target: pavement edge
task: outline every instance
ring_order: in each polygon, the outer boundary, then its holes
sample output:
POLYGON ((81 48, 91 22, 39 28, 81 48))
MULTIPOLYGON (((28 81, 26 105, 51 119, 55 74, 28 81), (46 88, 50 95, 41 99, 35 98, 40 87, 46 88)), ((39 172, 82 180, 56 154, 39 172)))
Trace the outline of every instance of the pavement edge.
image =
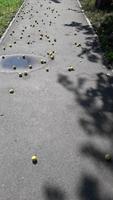
POLYGON ((77 0, 77 2, 82 11, 83 14, 87 22, 87 23, 89 26, 93 31, 95 35, 96 37, 97 35, 90 21, 86 15, 84 10, 83 9, 81 4, 79 0, 77 0))
POLYGON ((22 4, 14 17, 10 23, 5 31, 0 39, 0 46, 2 42, 10 29, 12 25, 15 21, 15 19, 16 19, 18 15, 21 11, 24 5, 26 0, 24 0, 22 4))

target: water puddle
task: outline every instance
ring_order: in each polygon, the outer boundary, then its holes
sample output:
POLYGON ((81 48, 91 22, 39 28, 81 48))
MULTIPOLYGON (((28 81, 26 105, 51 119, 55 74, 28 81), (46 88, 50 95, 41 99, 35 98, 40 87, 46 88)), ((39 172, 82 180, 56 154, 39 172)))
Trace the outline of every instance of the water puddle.
POLYGON ((0 72, 21 72, 27 70, 33 70, 42 68, 46 63, 46 61, 41 57, 37 57, 34 55, 24 55, 17 54, 13 55, 4 55, 0 56, 0 72), (44 64, 42 66, 41 61, 44 60, 44 64))

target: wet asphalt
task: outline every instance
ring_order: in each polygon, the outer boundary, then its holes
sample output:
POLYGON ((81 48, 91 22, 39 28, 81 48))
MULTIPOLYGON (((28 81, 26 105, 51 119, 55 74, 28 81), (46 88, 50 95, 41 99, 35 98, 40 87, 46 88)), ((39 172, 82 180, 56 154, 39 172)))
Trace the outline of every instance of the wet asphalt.
MULTIPOLYGON (((85 18, 76 0, 26 0, 23 5, 21 10, 17 17, 5 36, 0 45, 0 143, 0 200, 113 200, 113 191, 112 187, 113 181, 111 164, 104 162, 104 153, 101 157, 98 151, 93 151, 96 148, 105 153, 112 151, 109 147, 109 139, 101 136, 103 131, 98 128, 98 135, 95 134, 95 125, 91 114, 98 110, 96 118, 101 114, 102 100, 98 93, 92 102, 92 89, 97 88, 98 74, 107 73, 106 69, 102 62, 102 57, 99 46, 97 37, 87 23, 85 18), (33 155, 37 156, 38 161, 36 165, 33 164, 31 159, 33 155), (89 97, 89 104, 85 100, 89 97), (93 150, 91 146, 96 146, 93 150)), ((102 119, 99 123, 103 123, 102 119)))

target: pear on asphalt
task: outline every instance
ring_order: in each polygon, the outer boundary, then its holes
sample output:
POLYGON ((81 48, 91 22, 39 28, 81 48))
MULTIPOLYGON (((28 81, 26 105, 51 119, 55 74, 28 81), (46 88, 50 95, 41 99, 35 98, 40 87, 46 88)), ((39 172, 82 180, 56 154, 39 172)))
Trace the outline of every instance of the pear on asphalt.
POLYGON ((24 75, 20 72, 19 74, 18 74, 20 78, 24 75))
POLYGON ((32 65, 29 65, 29 69, 32 69, 32 65))
POLYGON ((80 43, 75 46, 79 47, 81 46, 81 45, 80 43))
POLYGON ((46 68, 46 72, 49 72, 49 70, 50 69, 46 68))
POLYGON ((12 44, 9 44, 9 47, 12 48, 12 44))
POLYGON ((10 89, 9 92, 10 94, 14 94, 14 89, 10 89))
POLYGON ((12 66, 14 71, 15 69, 16 71, 16 66, 15 65, 12 66))
POLYGON ((28 72, 26 71, 24 71, 24 76, 28 76, 28 72))
POLYGON ((68 69, 68 71, 71 71, 69 72, 73 71, 74 71, 74 70, 73 66, 69 66, 68 69))
POLYGON ((35 155, 33 155, 32 158, 32 162, 35 166, 36 165, 38 161, 38 157, 35 155))
POLYGON ((53 54, 50 56, 51 60, 54 60, 54 55, 53 54))
POLYGON ((42 63, 40 64, 44 64, 44 60, 42 58, 40 62, 42 63))
POLYGON ((106 155, 105 153, 105 160, 107 161, 111 161, 112 159, 112 158, 111 154, 107 153, 106 155))

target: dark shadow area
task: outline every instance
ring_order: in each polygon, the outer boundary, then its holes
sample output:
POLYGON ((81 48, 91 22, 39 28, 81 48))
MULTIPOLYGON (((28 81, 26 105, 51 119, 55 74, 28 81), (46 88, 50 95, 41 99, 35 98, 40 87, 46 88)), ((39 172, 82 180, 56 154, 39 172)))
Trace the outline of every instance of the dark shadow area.
POLYGON ((98 25, 95 27, 98 33, 100 40, 102 48, 106 57, 106 59, 111 69, 112 67, 113 69, 113 15, 112 13, 109 15, 106 14, 104 18, 101 21, 100 25, 98 27, 98 25))
POLYGON ((90 175, 84 174, 81 181, 80 188, 78 188, 79 192, 79 195, 82 200, 112 200, 112 199, 109 194, 107 195, 102 195, 101 197, 99 190, 99 184, 98 180, 94 177, 90 175))
POLYGON ((86 55, 89 61, 94 62, 98 62, 99 58, 97 54, 99 54, 97 53, 101 54, 101 50, 97 39, 96 37, 86 37, 86 42, 85 43, 86 47, 84 49, 82 46, 81 51, 81 53, 77 55, 82 58, 85 54, 86 55))
POLYGON ((73 84, 73 82, 69 80, 67 76, 62 74, 59 74, 58 77, 58 82, 67 89, 73 91, 74 91, 73 84))
POLYGON ((82 182, 81 180, 82 184, 81 182, 82 187, 80 186, 81 187, 80 194, 81 199, 86 200, 101 200, 99 196, 98 185, 98 183, 96 179, 90 176, 84 176, 82 182))
POLYGON ((46 184, 48 185, 45 185, 43 190, 44 194, 46 200, 64 200, 65 199, 65 195, 64 191, 62 191, 59 187, 52 185, 46 184))
POLYGON ((79 121, 80 124, 86 132, 90 135, 94 134, 101 135, 105 137, 113 137, 113 76, 110 77, 103 73, 100 73, 96 75, 96 88, 90 87, 86 90, 84 90, 84 86, 87 79, 85 78, 79 78, 77 87, 75 87, 73 82, 69 80, 68 76, 61 74, 58 75, 58 82, 69 91, 73 92, 75 99, 84 110, 87 117, 85 118, 80 118, 79 121))
POLYGON ((56 0, 51 0, 52 2, 57 3, 62 3, 60 1, 56 0))
POLYGON ((95 161, 96 161, 97 166, 98 164, 98 168, 100 164, 102 164, 109 168, 111 170, 113 170, 113 162, 112 160, 108 161, 105 160, 105 156, 106 152, 103 152, 92 144, 86 144, 88 145, 84 145, 81 149, 81 153, 85 156, 89 158, 91 158, 95 161))
POLYGON ((81 58, 85 58, 82 56, 86 55, 87 59, 92 62, 98 62, 100 58, 101 60, 101 62, 105 65, 107 66, 107 62, 104 56, 103 57, 103 52, 100 46, 100 44, 98 38, 95 34, 94 30, 88 25, 84 25, 81 23, 74 21, 73 21, 69 24, 64 24, 64 26, 69 27, 75 27, 75 29, 78 33, 79 32, 81 31, 85 36, 85 47, 81 47, 81 52, 77 55, 81 58), (101 55, 101 59, 100 57, 101 55))
POLYGON ((102 10, 104 10, 108 12, 108 13, 112 11, 113 11, 113 2, 112 0, 112 4, 109 6, 104 7, 102 10))
POLYGON ((86 48, 81 48, 81 53, 77 55, 81 58, 83 58, 83 55, 86 55, 89 61, 94 62, 98 62, 99 59, 98 56, 91 52, 91 50, 86 48))
MULTIPOLYGON (((108 13, 113 10, 113 1, 111 0, 105 0, 100 2, 102 3, 100 4, 95 3, 97 4, 96 5, 97 9, 99 9, 103 11, 107 11, 108 13)), ((99 1, 97 2, 99 3, 99 1)))
POLYGON ((76 90, 77 100, 79 103, 83 108, 89 119, 85 119, 81 118, 79 122, 80 122, 80 124, 86 131, 89 135, 93 134, 97 134, 101 135, 105 137, 113 137, 113 77, 110 77, 102 73, 98 73, 100 74, 97 74, 96 88, 89 88, 85 93, 81 95, 79 91, 80 90, 76 90))
MULTIPOLYGON (((101 148, 97 147, 95 143, 89 143, 87 142, 83 144, 81 144, 80 151, 81 155, 83 155, 85 159, 86 158, 90 158, 90 161, 98 168, 103 165, 109 172, 113 170, 113 159, 110 161, 105 160, 105 155, 106 153, 110 153, 111 156, 113 156, 112 144, 113 142, 113 76, 109 76, 103 73, 97 73, 96 76, 95 80, 94 80, 96 84, 93 84, 93 86, 90 86, 90 81, 88 84, 88 79, 86 78, 78 78, 77 85, 75 86, 74 82, 69 80, 68 76, 61 74, 58 75, 58 81, 64 88, 73 93, 75 98, 75 102, 78 102, 83 111, 83 112, 78 121, 79 122, 81 127, 83 128, 84 134, 88 134, 89 137, 98 135, 97 136, 107 139, 110 145, 109 152, 106 152, 106 147, 104 151, 103 152, 101 148)), ((112 200, 110 193, 105 196, 100 195, 98 184, 102 185, 101 184, 100 180, 98 181, 97 182, 96 178, 85 175, 82 179, 79 188, 79 196, 81 200, 112 200)))
POLYGON ((65 24, 64 26, 71 27, 75 27, 77 31, 83 31, 84 34, 89 34, 87 35, 93 34, 93 30, 91 29, 89 25, 82 25, 84 24, 77 22, 73 21, 69 24, 65 24))
POLYGON ((75 9, 69 8, 68 9, 69 11, 73 11, 78 13, 82 13, 82 10, 75 9))

